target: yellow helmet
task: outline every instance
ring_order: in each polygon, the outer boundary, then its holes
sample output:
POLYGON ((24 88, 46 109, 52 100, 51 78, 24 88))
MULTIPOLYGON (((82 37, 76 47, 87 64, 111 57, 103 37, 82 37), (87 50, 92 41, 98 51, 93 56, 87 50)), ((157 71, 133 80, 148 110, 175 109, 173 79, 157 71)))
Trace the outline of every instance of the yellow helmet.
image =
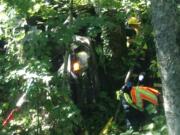
POLYGON ((135 17, 130 17, 127 22, 129 25, 139 25, 140 23, 139 19, 138 19, 135 17))

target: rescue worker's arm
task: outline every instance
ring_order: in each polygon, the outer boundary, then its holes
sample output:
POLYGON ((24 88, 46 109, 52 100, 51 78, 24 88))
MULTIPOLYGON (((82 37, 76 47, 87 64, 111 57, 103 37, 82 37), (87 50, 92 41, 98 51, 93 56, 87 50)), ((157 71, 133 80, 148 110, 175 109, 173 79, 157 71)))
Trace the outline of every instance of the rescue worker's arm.
POLYGON ((144 111, 140 108, 139 108, 133 104, 133 102, 130 97, 129 94, 125 93, 123 93, 123 96, 126 101, 128 104, 136 109, 141 110, 139 111, 144 111))
POLYGON ((123 95, 122 95, 127 103, 134 108, 139 110, 142 111, 143 111, 143 109, 138 107, 139 106, 134 105, 133 101, 132 100, 129 95, 130 94, 128 94, 124 92, 123 91, 123 95))
POLYGON ((134 108, 139 110, 142 111, 143 111, 143 109, 138 107, 135 105, 134 105, 132 100, 129 95, 129 94, 126 93, 121 90, 120 90, 116 92, 117 100, 121 100, 119 99, 123 97, 128 104, 134 108))

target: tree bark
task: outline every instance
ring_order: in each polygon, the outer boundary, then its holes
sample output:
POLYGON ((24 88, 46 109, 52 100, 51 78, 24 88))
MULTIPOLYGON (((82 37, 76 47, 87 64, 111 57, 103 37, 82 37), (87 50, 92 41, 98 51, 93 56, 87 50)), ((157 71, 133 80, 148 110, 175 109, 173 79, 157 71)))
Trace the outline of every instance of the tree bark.
POLYGON ((161 75, 162 84, 163 88, 163 92, 164 106, 168 129, 169 135, 179 135, 180 133, 180 44, 179 40, 180 26, 179 19, 180 21, 180 16, 178 12, 178 1, 172 0, 151 0, 152 16, 152 21, 154 28, 156 47, 157 54, 157 58, 161 75))

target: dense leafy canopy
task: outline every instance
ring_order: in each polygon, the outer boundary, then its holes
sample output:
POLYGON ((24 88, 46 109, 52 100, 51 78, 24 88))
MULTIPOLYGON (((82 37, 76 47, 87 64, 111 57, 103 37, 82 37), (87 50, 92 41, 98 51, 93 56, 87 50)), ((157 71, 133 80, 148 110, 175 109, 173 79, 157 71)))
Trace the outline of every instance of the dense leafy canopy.
MULTIPOLYGON (((125 0, 121 1, 117 0, 57 0, 2 0, 0 7, 0 38, 6 42, 4 50, 0 52, 0 93, 0 122, 2 122, 9 112, 14 108, 19 97, 26 91, 28 91, 27 100, 19 112, 15 113, 14 120, 6 127, 0 126, 1 129, 0 134, 27 134, 32 135, 36 134, 47 135, 66 135, 81 134, 85 135, 92 134, 99 134, 103 135, 102 130, 105 126, 107 121, 114 115, 117 105, 117 101, 115 95, 115 91, 120 88, 124 80, 124 77, 129 68, 135 67, 134 79, 139 72, 146 72, 146 85, 152 85, 159 84, 159 76, 158 72, 153 39, 153 34, 150 19, 149 1, 145 0, 125 0), (100 86, 96 98, 96 103, 82 104, 76 104, 72 98, 73 89, 68 82, 68 77, 59 75, 58 70, 65 59, 66 53, 70 51, 74 35, 78 35, 85 36, 91 39, 94 53, 97 61, 96 66, 98 73, 100 86), (138 34, 128 48, 127 43, 125 28, 127 24, 127 19, 132 16, 137 17, 141 22, 138 34)), ((148 116, 147 121, 133 134, 166 134, 166 128, 161 104, 159 107, 159 113, 154 116, 154 112, 150 112, 151 108, 147 108, 148 116)), ((107 134, 131 134, 132 130, 126 130, 125 125, 123 122, 125 112, 121 111, 117 122, 111 122, 107 134)), ((89 87, 93 87, 87 78, 83 78, 80 87, 82 92, 89 87)), ((91 68, 89 72, 96 73, 91 68)))

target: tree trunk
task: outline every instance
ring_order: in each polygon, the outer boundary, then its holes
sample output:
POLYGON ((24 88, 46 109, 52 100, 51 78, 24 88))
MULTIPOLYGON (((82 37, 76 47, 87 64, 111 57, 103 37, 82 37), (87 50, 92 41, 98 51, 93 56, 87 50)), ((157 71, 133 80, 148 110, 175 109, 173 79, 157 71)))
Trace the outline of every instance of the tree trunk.
POLYGON ((180 25, 179 21, 180 17, 178 11, 178 1, 172 0, 151 0, 152 4, 152 21, 154 28, 156 45, 157 53, 157 59, 159 64, 159 68, 161 73, 161 77, 163 89, 163 94, 164 104, 165 114, 167 122, 168 127, 169 135, 179 135, 180 133, 180 42, 177 41, 179 41, 180 25))

